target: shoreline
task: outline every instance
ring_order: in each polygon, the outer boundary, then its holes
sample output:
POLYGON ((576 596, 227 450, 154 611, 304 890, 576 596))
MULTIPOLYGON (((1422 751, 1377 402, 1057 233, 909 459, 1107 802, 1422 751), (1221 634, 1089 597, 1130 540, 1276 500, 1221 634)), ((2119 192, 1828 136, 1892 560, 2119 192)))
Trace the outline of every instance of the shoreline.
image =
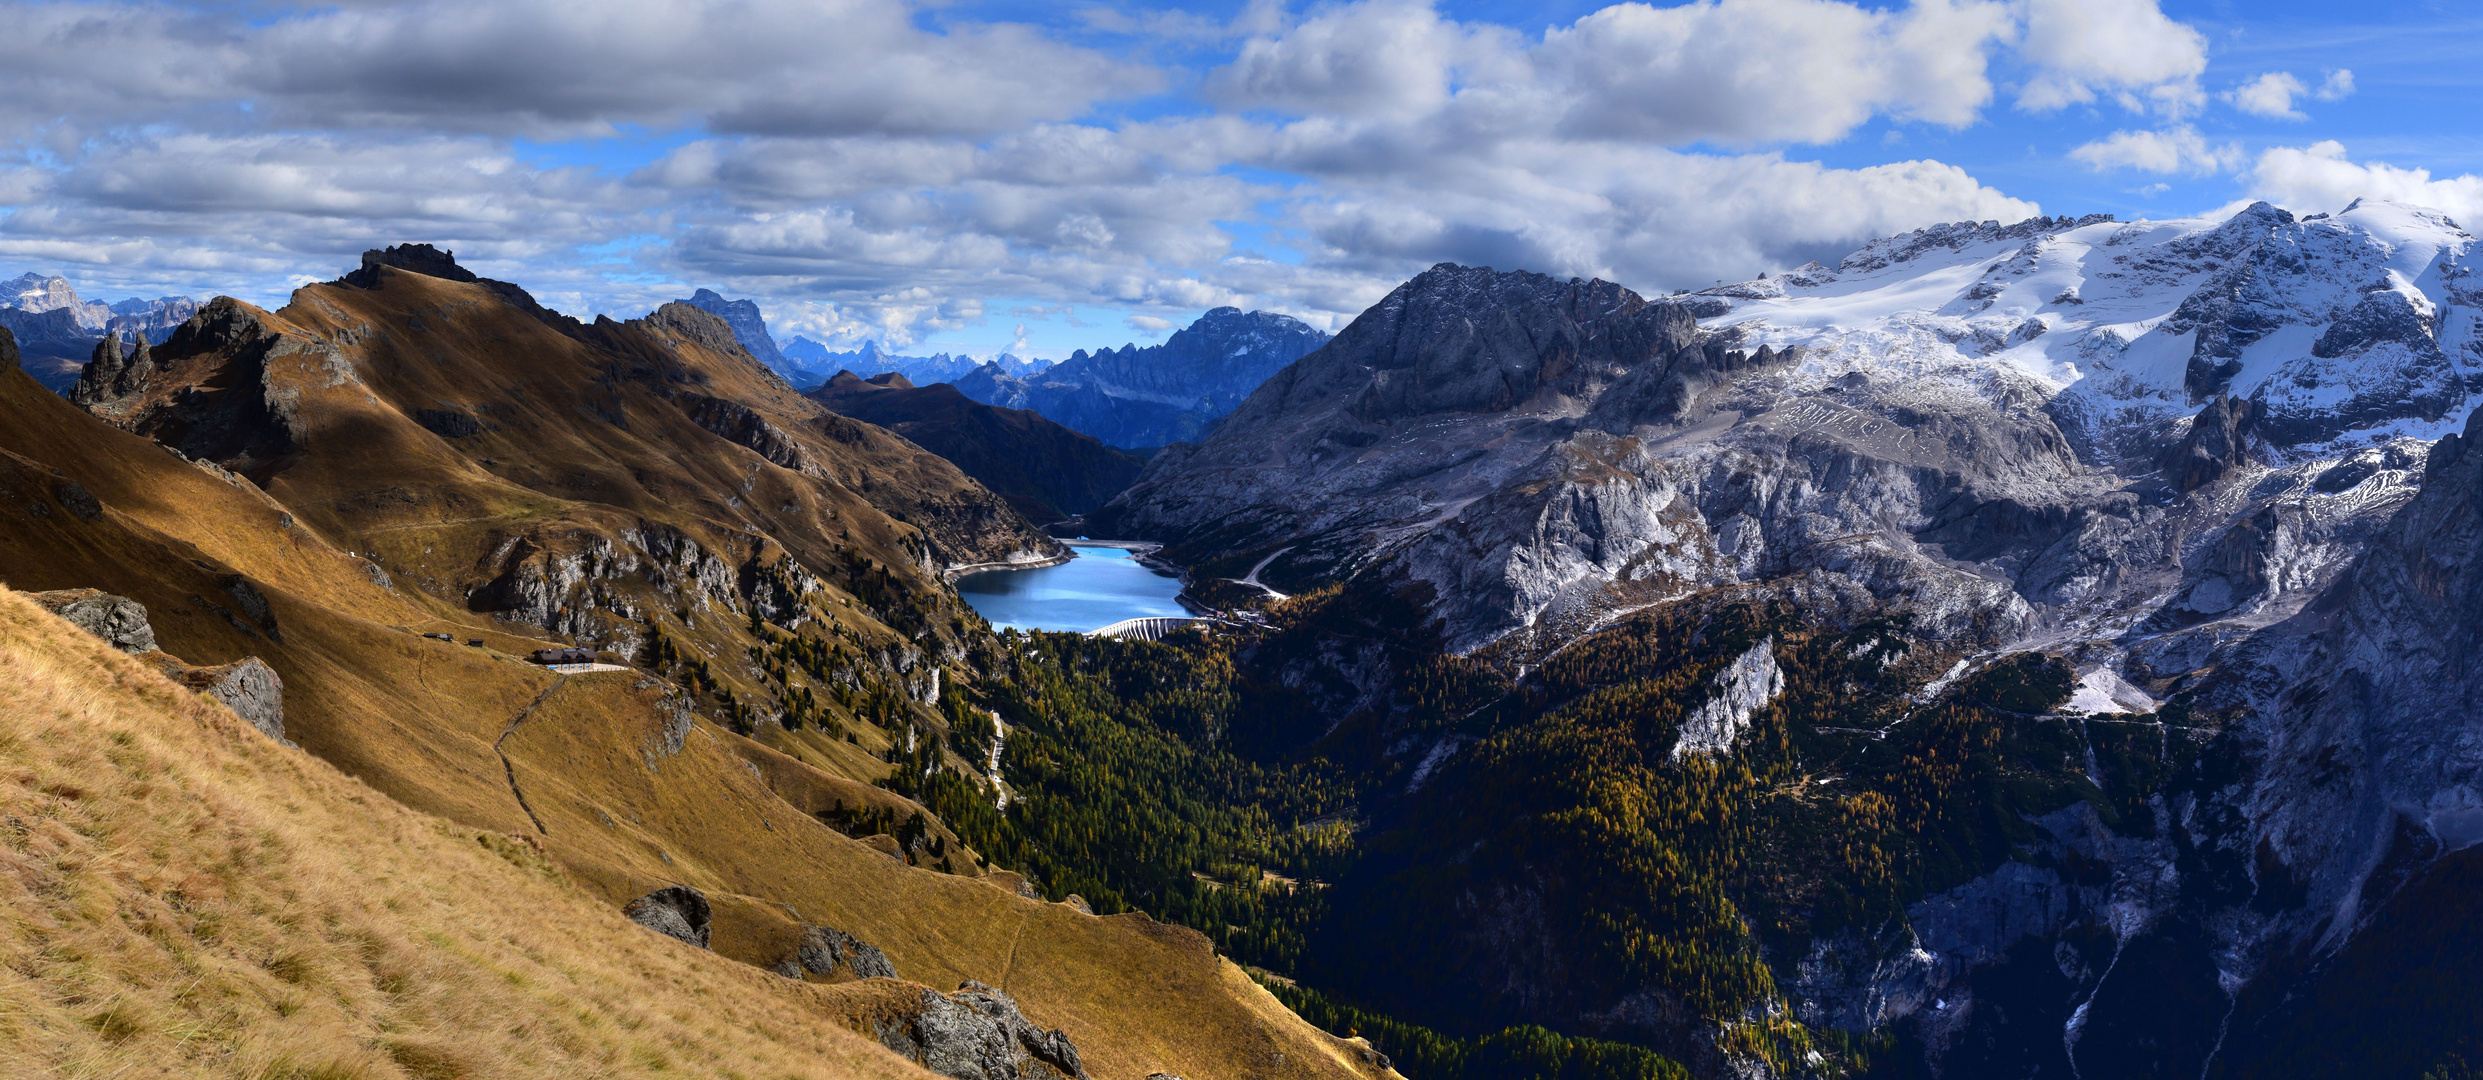
POLYGON ((964 564, 944 568, 941 572, 944 580, 953 581, 958 578, 988 571, 1041 569, 1063 565, 1075 558, 1074 554, 1058 556, 1050 556, 1035 560, 991 562, 964 564))
POLYGON ((1116 548, 1137 553, 1150 553, 1161 549, 1164 545, 1160 542, 1148 541, 1103 540, 1073 539, 1054 537, 1063 544, 1074 547, 1079 546, 1116 548))
MULTIPOLYGON (((1070 554, 1023 561, 1007 561, 961 564, 943 569, 941 573, 947 581, 981 572, 1042 569, 1064 565, 1077 557, 1072 550, 1070 554)), ((1065 548, 1074 548, 1079 546, 1113 548, 1130 551, 1134 559, 1143 565, 1179 572, 1177 568, 1151 558, 1152 554, 1164 547, 1160 542, 1115 540, 1075 540, 1055 537, 1065 548)))

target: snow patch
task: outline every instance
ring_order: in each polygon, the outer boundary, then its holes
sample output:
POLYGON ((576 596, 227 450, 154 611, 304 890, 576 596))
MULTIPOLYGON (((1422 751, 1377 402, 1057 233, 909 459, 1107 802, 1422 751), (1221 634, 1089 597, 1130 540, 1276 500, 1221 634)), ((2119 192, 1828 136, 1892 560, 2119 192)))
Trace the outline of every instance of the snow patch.
POLYGON ((1784 691, 1784 677, 1772 653, 1772 635, 1741 655, 1715 677, 1717 692, 1682 724, 1678 740, 1669 757, 1675 762, 1691 754, 1722 754, 1730 751, 1748 726, 1752 716, 1784 691))
POLYGON ((2065 707, 2067 711, 2101 715, 2153 712, 2160 704, 2142 690, 2130 684, 2109 668, 2100 668, 2084 674, 2065 707))

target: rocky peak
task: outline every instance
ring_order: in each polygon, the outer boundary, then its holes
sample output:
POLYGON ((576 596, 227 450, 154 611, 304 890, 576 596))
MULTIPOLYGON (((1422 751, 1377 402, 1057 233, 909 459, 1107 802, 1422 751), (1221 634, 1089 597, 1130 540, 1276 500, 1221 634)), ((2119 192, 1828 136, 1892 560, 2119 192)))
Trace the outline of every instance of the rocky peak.
MULTIPOLYGON (((1288 381, 1299 387, 1325 387, 1339 380, 1365 383, 1349 410, 1355 418, 1375 424, 1432 413, 1498 413, 1524 406, 1546 392, 1576 394, 1646 359, 1676 352, 1699 336, 1695 318, 1687 308, 1673 303, 1651 303, 1630 290, 1606 281, 1562 280, 1523 271, 1505 272, 1442 263, 1400 286, 1322 349, 1287 372, 1288 381)), ((1247 409, 1283 407, 1275 398, 1263 406, 1255 396, 1247 409)))
POLYGON ((83 307, 85 303, 65 277, 54 275, 48 277, 30 273, 0 285, 0 301, 24 311, 37 312, 83 307))
POLYGON ((2212 483, 2232 468, 2249 460, 2248 438, 2263 408, 2258 402, 2219 393, 2197 414, 2181 441, 2169 449, 2162 464, 2166 474, 2180 492, 2189 492, 2212 483))
POLYGON ((1837 273, 1866 273, 1915 259, 1934 250, 1956 251, 1972 245, 2026 240, 2115 220, 2113 214, 2097 213, 2078 218, 2039 216, 2004 226, 1996 221, 1945 223, 1874 241, 1844 258, 1836 269, 1837 273))
POLYGON ((664 305, 642 320, 643 324, 661 335, 696 344, 723 357, 740 357, 755 364, 760 362, 743 345, 729 324, 714 314, 685 302, 675 301, 664 305))
POLYGON ((366 289, 377 288, 380 280, 379 268, 384 266, 457 282, 476 282, 478 277, 455 262, 453 251, 443 250, 426 243, 415 243, 370 250, 363 252, 360 269, 346 275, 344 279, 347 283, 366 289))
POLYGON ((716 316, 726 324, 737 341, 756 359, 772 368, 782 370, 789 362, 770 335, 761 311, 756 303, 747 299, 728 299, 710 289, 702 288, 697 290, 691 298, 674 302, 688 305, 716 316))
POLYGON ((109 334, 98 340, 90 360, 69 395, 71 401, 84 407, 126 397, 144 390, 155 371, 151 347, 143 333, 136 333, 130 351, 124 355, 120 337, 109 334))

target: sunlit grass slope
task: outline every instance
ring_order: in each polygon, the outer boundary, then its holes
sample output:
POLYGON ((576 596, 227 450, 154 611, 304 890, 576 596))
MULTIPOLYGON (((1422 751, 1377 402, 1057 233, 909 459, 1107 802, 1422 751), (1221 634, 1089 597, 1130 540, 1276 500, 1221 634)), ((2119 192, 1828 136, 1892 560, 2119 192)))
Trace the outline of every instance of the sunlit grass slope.
POLYGON ((570 883, 528 844, 409 810, 316 758, 269 741, 225 711, 0 588, 0 1075, 15 1077, 217 1076, 275 1078, 711 1076, 720 1077, 928 1077, 836 1023, 835 989, 804 985, 653 935, 570 883))

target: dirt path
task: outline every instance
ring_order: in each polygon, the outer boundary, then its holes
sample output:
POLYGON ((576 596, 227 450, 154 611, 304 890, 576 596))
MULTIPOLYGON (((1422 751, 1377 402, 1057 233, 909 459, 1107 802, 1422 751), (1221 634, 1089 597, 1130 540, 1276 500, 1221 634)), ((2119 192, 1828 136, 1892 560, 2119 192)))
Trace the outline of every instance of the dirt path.
POLYGON ((506 740, 514 734, 522 722, 535 711, 558 689, 568 680, 569 675, 561 674, 516 715, 494 743, 494 750, 502 762, 510 790, 540 834, 548 835, 548 831, 524 795, 515 777, 513 764, 502 748, 506 740))

